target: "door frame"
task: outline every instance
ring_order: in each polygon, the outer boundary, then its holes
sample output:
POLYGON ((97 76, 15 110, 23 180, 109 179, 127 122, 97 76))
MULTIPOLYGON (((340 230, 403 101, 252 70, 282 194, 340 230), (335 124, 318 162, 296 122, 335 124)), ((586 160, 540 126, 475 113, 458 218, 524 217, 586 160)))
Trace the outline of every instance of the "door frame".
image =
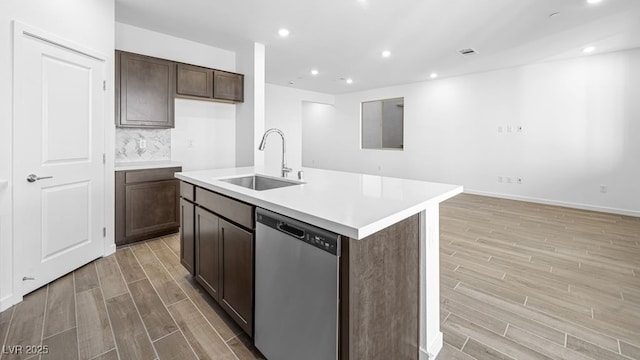
MULTIPOLYGON (((108 116, 112 113, 113 91, 113 55, 108 56, 100 52, 75 42, 56 35, 47 31, 13 20, 12 81, 12 115, 10 128, 11 132, 11 182, 15 176, 14 168, 15 158, 15 132, 14 124, 20 118, 18 102, 23 99, 18 99, 19 89, 15 76, 17 68, 16 59, 20 59, 23 54, 23 40, 25 35, 80 54, 94 58, 104 63, 103 77, 105 81, 104 102, 104 121, 103 128, 104 146, 103 151, 105 155, 103 200, 104 204, 103 225, 106 229, 106 236, 103 237, 102 256, 106 256, 115 252, 115 245, 113 233, 114 216, 113 193, 114 182, 113 145, 115 137, 115 126, 108 116)), ((21 242, 14 235, 15 220, 14 213, 16 202, 13 185, 11 186, 10 201, 11 211, 10 228, 12 249, 12 294, 0 304, 0 310, 23 301, 22 286, 23 267, 19 259, 26 255, 21 242)))

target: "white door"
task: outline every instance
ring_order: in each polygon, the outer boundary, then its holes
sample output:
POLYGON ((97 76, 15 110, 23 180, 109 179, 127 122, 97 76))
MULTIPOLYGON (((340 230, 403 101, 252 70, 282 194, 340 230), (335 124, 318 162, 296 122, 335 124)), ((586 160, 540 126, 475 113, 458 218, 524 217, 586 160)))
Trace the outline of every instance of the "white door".
POLYGON ((52 37, 46 39, 16 22, 14 29, 14 107, 13 162, 15 267, 17 280, 22 282, 22 294, 26 294, 59 277, 103 255, 104 197, 104 90, 105 66, 104 61, 52 37))

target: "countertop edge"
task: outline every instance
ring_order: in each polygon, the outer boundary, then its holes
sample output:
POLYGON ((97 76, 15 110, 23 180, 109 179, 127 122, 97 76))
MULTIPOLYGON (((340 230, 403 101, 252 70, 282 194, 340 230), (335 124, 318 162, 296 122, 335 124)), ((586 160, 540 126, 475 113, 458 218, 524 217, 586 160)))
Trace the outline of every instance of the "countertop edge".
POLYGON ((401 221, 411 216, 419 213, 427 209, 463 192, 463 186, 458 187, 431 199, 401 211, 363 227, 358 230, 358 237, 354 238, 359 240, 375 233, 385 228, 401 221))
POLYGON ((182 167, 182 163, 175 161, 141 161, 139 162, 116 162, 114 165, 114 171, 130 171, 137 170, 154 169, 161 168, 182 167))
POLYGON ((179 179, 189 183, 256 206, 284 215, 357 240, 360 240, 381 230, 396 223, 442 202, 450 198, 463 192, 463 186, 458 186, 426 201, 422 202, 386 217, 359 228, 354 227, 339 223, 307 213, 296 210, 274 203, 253 197, 249 195, 238 192, 187 176, 177 172, 175 176, 179 179))

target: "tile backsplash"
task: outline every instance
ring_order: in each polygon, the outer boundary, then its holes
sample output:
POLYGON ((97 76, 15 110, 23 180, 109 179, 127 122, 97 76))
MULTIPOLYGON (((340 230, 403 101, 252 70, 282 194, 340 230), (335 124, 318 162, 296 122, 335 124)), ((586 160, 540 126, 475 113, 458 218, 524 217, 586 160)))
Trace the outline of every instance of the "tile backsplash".
POLYGON ((142 129, 116 128, 115 162, 152 161, 171 160, 171 129, 142 129), (141 147, 141 142, 144 147, 141 147))

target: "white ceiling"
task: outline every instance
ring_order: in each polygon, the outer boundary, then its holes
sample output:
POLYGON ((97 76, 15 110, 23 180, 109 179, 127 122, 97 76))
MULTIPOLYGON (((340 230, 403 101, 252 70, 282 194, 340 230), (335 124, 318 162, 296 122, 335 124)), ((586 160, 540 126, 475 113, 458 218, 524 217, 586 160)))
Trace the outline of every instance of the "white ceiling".
POLYGON ((261 42, 266 45, 266 79, 269 83, 334 94, 427 80, 431 72, 437 72, 441 78, 514 66, 549 60, 583 56, 582 48, 589 45, 596 46, 595 54, 640 46, 640 0, 604 0, 598 4, 589 4, 584 0, 252 0, 183 0, 179 1, 137 0, 116 0, 116 21, 231 50, 241 41, 261 42), (479 53, 470 57, 462 57, 456 50, 472 47, 479 53), (276 31, 283 26, 291 31, 289 38, 280 38, 276 31), (393 54, 384 60, 381 55, 382 50, 390 50, 393 54), (321 72, 316 77, 309 74, 313 67, 321 72), (342 78, 353 78, 353 83, 348 85, 342 78), (560 12, 557 16, 549 17, 553 12, 560 12))

